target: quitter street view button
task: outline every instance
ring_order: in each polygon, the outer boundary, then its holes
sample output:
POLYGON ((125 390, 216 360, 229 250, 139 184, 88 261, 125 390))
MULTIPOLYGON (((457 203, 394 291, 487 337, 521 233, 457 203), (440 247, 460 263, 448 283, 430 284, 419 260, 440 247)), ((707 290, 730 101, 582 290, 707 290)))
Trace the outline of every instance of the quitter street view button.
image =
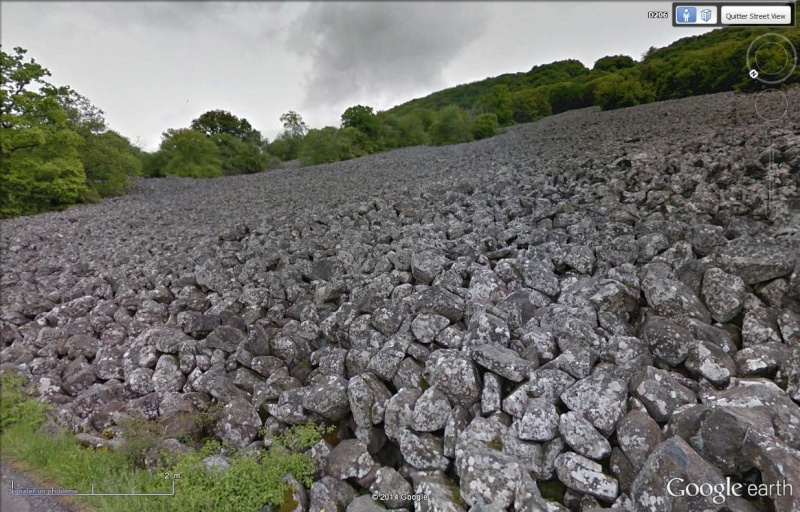
POLYGON ((723 5, 720 21, 723 25, 792 25, 792 16, 791 7, 786 5, 779 6, 771 5, 723 5))

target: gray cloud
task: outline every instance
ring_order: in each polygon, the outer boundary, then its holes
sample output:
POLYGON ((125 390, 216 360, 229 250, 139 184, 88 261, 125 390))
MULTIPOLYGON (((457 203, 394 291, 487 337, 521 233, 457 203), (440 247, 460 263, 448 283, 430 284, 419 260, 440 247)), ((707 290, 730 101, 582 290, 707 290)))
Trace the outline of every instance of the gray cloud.
POLYGON ((297 19, 286 39, 290 49, 303 57, 311 60, 311 68, 305 78, 306 92, 304 108, 313 108, 359 102, 366 98, 408 99, 409 91, 431 90, 444 84, 443 70, 461 54, 469 44, 481 37, 487 28, 488 4, 476 3, 451 4, 445 3, 324 3, 313 3, 306 13, 297 19))

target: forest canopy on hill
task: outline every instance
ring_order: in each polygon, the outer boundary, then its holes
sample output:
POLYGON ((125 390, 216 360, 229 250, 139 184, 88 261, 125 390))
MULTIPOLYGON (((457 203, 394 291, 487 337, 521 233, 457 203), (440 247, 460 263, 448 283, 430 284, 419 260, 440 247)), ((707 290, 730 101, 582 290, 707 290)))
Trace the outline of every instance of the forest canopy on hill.
MULTIPOLYGON (((205 112, 185 127, 165 128, 159 149, 148 153, 106 125, 104 112, 71 88, 50 83, 50 73, 18 47, 9 52, 0 46, 0 128, 2 165, 0 169, 0 218, 41 213, 122 194, 131 178, 167 176, 205 178, 263 172, 279 167, 282 161, 298 160, 306 166, 345 160, 405 146, 451 144, 491 137, 509 126, 574 109, 596 106, 606 111, 651 102, 726 91, 753 92, 764 86, 749 77, 745 56, 752 39, 767 32, 778 32, 800 47, 800 28, 726 28, 679 40, 664 48, 651 48, 638 59, 621 54, 599 58, 590 69, 578 60, 565 60, 537 66, 526 72, 507 74, 449 88, 380 112, 361 104, 345 109, 338 127, 309 128, 297 112, 289 111, 279 117, 285 130, 270 142, 246 119, 220 109, 205 112)), ((783 63, 786 55, 778 45, 772 45, 758 56, 762 67, 783 63)), ((795 70, 783 85, 800 83, 800 71, 795 70)))

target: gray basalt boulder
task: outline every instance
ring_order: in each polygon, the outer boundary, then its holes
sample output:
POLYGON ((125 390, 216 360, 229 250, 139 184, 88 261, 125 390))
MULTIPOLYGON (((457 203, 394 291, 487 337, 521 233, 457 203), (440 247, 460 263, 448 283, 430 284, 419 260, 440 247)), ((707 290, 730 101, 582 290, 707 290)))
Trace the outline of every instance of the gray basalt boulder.
POLYGON ((436 351, 426 363, 424 376, 428 383, 435 386, 445 394, 452 403, 468 408, 480 399, 481 385, 477 369, 470 358, 456 350, 447 349, 436 351))
POLYGON ((326 475, 312 484, 309 494, 309 510, 337 510, 344 509, 356 496, 355 490, 345 481, 326 475))
POLYGON ((381 501, 384 506, 390 508, 409 508, 413 506, 408 499, 399 498, 404 495, 410 495, 412 492, 412 486, 406 479, 402 477, 398 471, 390 467, 384 466, 377 470, 375 480, 370 487, 370 491, 374 494, 382 495, 388 498, 381 501))
POLYGON ((423 284, 430 285, 436 275, 444 269, 448 262, 448 259, 439 253, 431 251, 427 251, 414 254, 411 259, 411 273, 416 280, 423 284))
POLYGON ((457 460, 458 472, 461 479, 460 487, 461 495, 465 502, 472 507, 484 506, 488 509, 503 510, 513 504, 518 484, 522 476, 523 469, 514 457, 509 456, 492 449, 475 446, 470 448, 457 460))
POLYGON ((472 358, 476 363, 490 371, 513 382, 519 382, 528 377, 529 374, 536 366, 534 362, 521 358, 516 351, 504 347, 493 345, 480 345, 470 350, 470 354, 472 358))
POLYGON ((446 395, 435 386, 433 386, 424 391, 415 404, 413 412, 412 425, 413 429, 418 432, 431 432, 439 430, 445 427, 452 408, 446 395))
POLYGON ((527 406, 524 416, 518 422, 518 434, 520 439, 530 441, 542 442, 551 440, 559 434, 559 427, 560 421, 558 411, 555 406, 543 399, 542 398, 529 400, 527 406))
POLYGON ((442 438, 428 433, 416 434, 410 430, 406 429, 399 434, 398 441, 403 458, 410 465, 420 470, 445 470, 449 464, 449 460, 443 455, 442 438))
POLYGON ((790 275, 794 268, 798 255, 797 251, 778 245, 766 243, 761 243, 743 237, 717 249, 712 256, 719 267, 730 274, 738 276, 747 284, 755 284, 790 275))
POLYGON ((651 353, 657 358, 672 366, 676 366, 682 363, 686 358, 693 345, 694 337, 688 329, 666 318, 656 316, 647 319, 641 329, 641 338, 649 345, 651 353))
POLYGON ((347 395, 354 420, 361 427, 370 427, 382 423, 387 404, 392 395, 383 383, 373 374, 368 372, 352 377, 349 381, 347 387, 347 395))
MULTIPOLYGON (((667 510, 678 512, 690 512, 702 510, 718 510, 721 505, 713 502, 714 496, 712 492, 705 496, 698 493, 687 493, 687 485, 699 482, 713 486, 720 485, 725 486, 726 481, 721 472, 702 457, 680 437, 673 437, 658 445, 636 477, 631 487, 630 497, 636 510, 655 512, 667 510)), ((725 504, 730 510, 746 512, 756 512, 755 508, 743 499, 735 496, 726 497, 725 504)))
POLYGON ((231 353, 235 352, 240 345, 248 342, 248 336, 243 332, 233 327, 225 326, 220 326, 213 330, 203 342, 205 347, 216 349, 220 349, 226 352, 231 353))
POLYGON ((713 320, 723 323, 728 322, 738 315, 742 311, 745 297, 745 283, 739 276, 728 274, 717 268, 709 268, 704 275, 701 287, 700 296, 711 314, 713 320))
POLYGON ((619 447, 637 471, 643 467, 649 456, 661 441, 662 435, 660 427, 647 413, 637 410, 630 410, 620 421, 617 427, 616 436, 619 447))
POLYGON ((562 393, 560 397, 564 404, 571 410, 580 414, 586 419, 605 436, 610 435, 616 427, 617 423, 627 411, 627 389, 625 381, 612 377, 606 373, 597 373, 579 381, 562 393))
POLYGON ((367 449, 366 444, 359 440, 355 439, 345 439, 340 442, 331 452, 328 457, 328 462, 325 470, 326 474, 334 478, 342 480, 350 478, 360 479, 366 477, 375 468, 376 464, 367 449))
POLYGON ((348 381, 342 377, 333 375, 321 376, 317 384, 310 387, 305 393, 302 401, 302 405, 305 409, 316 413, 330 420, 335 421, 343 419, 350 411, 350 404, 348 396, 348 381))
POLYGON ((413 413, 416 402, 422 393, 418 388, 405 387, 398 390, 387 402, 384 417, 384 429, 386 434, 389 439, 396 442, 404 430, 411 428, 413 421, 413 413))
POLYGON ((692 290, 681 282, 673 279, 649 278, 642 281, 642 288, 648 304, 656 314, 666 317, 678 317, 685 316, 698 319, 706 323, 711 323, 711 315, 706 307, 695 294, 692 290))
POLYGON ((570 411, 561 415, 559 425, 559 430, 562 437, 569 447, 578 454, 593 460, 599 460, 604 458, 610 454, 612 449, 610 444, 606 438, 602 435, 585 419, 580 414, 570 411))
POLYGON ((256 410, 251 406, 249 402, 242 398, 235 398, 224 406, 222 412, 220 419, 215 423, 214 432, 219 438, 232 445, 239 448, 243 448, 248 445, 255 439, 258 434, 259 430, 262 426, 262 422, 256 410))
POLYGON ((452 323, 458 322, 463 316, 465 310, 464 299, 443 288, 435 286, 431 286, 419 294, 414 301, 414 309, 419 312, 436 314, 445 317, 452 323))
POLYGON ((180 370, 177 358, 174 356, 165 354, 160 357, 152 376, 152 381, 153 389, 158 393, 176 392, 181 390, 186 381, 186 377, 180 370))
POLYGON ((450 321, 446 318, 440 315, 424 313, 419 313, 411 323, 411 329, 416 339, 422 343, 431 343, 441 331, 450 325, 450 321))
POLYGON ((712 343, 698 340, 690 349, 687 357, 684 363, 686 368, 695 376, 704 378, 716 386, 723 386, 727 385, 731 378, 736 375, 737 370, 737 366, 733 359, 720 347, 712 343))
POLYGON ((569 488, 578 492, 594 496, 606 501, 612 501, 616 499, 619 493, 619 486, 617 480, 603 473, 602 466, 598 463, 572 452, 565 452, 557 457, 555 464, 556 471, 560 481, 569 488))
POLYGON ((673 412, 681 406, 696 403, 697 398, 694 392, 682 385, 668 372, 651 367, 645 367, 636 374, 630 382, 630 391, 644 406, 651 417, 659 422, 665 422, 669 420, 673 412))

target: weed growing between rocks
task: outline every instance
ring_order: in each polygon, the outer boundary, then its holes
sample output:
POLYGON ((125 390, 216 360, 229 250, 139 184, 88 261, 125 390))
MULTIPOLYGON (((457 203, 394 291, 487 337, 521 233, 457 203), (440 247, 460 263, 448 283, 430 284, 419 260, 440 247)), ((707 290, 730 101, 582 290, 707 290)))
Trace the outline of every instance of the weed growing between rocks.
POLYGON ((181 478, 175 481, 175 495, 142 499, 102 496, 74 499, 99 511, 129 512, 156 511, 195 511, 199 510, 232 511, 260 510, 266 503, 278 507, 287 503, 295 503, 291 486, 285 483, 286 474, 292 474, 295 481, 308 488, 312 482, 312 475, 317 469, 313 460, 302 452, 315 444, 332 430, 312 424, 295 426, 275 437, 270 449, 247 452, 226 447, 216 440, 207 441, 199 451, 184 451, 160 452, 160 467, 154 471, 143 469, 147 455, 162 442, 155 422, 129 420, 122 423, 125 441, 114 451, 105 448, 89 449, 82 447, 71 434, 60 432, 53 438, 38 429, 47 419, 46 406, 23 393, 24 378, 6 372, 0 378, 0 443, 3 448, 3 456, 18 462, 24 470, 35 469, 41 477, 54 480, 59 487, 88 493, 93 485, 96 492, 113 492, 162 493, 171 491, 172 476, 178 474, 181 478))

